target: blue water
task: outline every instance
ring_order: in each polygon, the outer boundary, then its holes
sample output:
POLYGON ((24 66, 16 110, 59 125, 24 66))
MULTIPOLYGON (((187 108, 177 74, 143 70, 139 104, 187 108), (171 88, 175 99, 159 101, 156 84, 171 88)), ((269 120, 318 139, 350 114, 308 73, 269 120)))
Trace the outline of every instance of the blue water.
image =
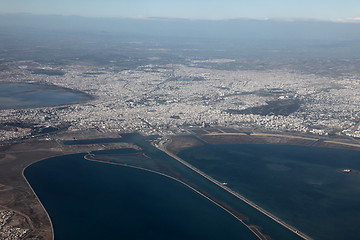
MULTIPOLYGON (((167 234, 168 239, 202 239, 206 238, 217 239, 231 239, 238 236, 238 239, 254 239, 250 231, 242 224, 236 226, 236 230, 229 230, 230 235, 224 235, 223 226, 219 224, 224 221, 222 215, 231 216, 222 209, 220 215, 210 210, 217 206, 207 200, 201 203, 196 199, 199 195, 190 194, 188 188, 185 192, 175 184, 169 191, 169 187, 163 187, 163 182, 174 181, 162 177, 155 184, 147 172, 136 173, 133 169, 102 163, 89 162, 82 159, 82 155, 73 155, 44 160, 27 168, 25 174, 28 179, 53 219, 56 235, 60 240, 69 234, 75 234, 78 228, 73 229, 73 221, 76 225, 83 224, 83 229, 88 229, 92 222, 97 221, 101 214, 109 214, 115 209, 127 216, 127 205, 117 204, 122 202, 119 196, 129 197, 128 204, 133 204, 130 209, 135 209, 137 205, 143 206, 142 201, 153 201, 159 191, 165 198, 178 192, 182 195, 176 198, 181 202, 173 202, 171 209, 177 209, 184 202, 191 210, 181 210, 181 212, 190 212, 198 217, 194 218, 204 217, 214 222, 209 223, 206 227, 194 225, 201 235, 203 230, 210 231, 208 235, 195 236, 192 230, 187 227, 179 228, 177 233, 167 234), (142 195, 139 200, 132 196, 132 192, 147 191, 148 188, 151 194, 142 195), (86 211, 89 209, 98 208, 104 204, 111 207, 102 209, 100 213, 96 211, 86 211), (112 185, 120 187, 124 192, 127 185, 132 189, 121 194, 117 188, 113 189, 112 185), (210 208, 206 213, 196 211, 202 207, 210 208), (183 237, 183 231, 190 232, 188 236, 183 237), (95 204, 94 196, 98 197, 95 204), (182 196, 189 199, 184 201, 182 196), (78 208, 81 213, 76 213, 78 208), (80 217, 83 213, 86 217, 80 217)), ((216 201, 222 204, 232 211, 245 216, 247 224, 259 226, 264 234, 269 235, 272 239, 285 240, 291 239, 295 240, 301 238, 211 182, 193 171, 150 144, 147 140, 148 138, 138 134, 122 134, 116 141, 135 143, 142 150, 126 149, 95 151, 96 159, 133 165, 161 171, 191 185, 216 201), (140 152, 146 155, 133 155, 140 152)), ((135 211, 133 212, 142 226, 146 226, 148 217, 142 223, 142 214, 150 216, 152 206, 146 205, 150 208, 140 207, 142 213, 135 211)), ((189 221, 188 216, 180 217, 172 215, 162 220, 171 223, 175 222, 189 221), (171 220, 171 216, 177 218, 171 220)), ((132 234, 121 228, 124 235, 123 239, 138 239, 129 236, 132 234)), ((84 140, 80 142, 75 141, 67 144, 85 144, 84 140)), ((87 141, 91 143, 101 143, 101 139, 87 141)), ((120 219, 116 225, 122 225, 124 220, 120 219)), ((115 236, 109 231, 107 239, 115 236)), ((106 226, 112 223, 114 218, 110 218, 110 223, 106 221, 106 226)), ((103 234, 104 229, 100 227, 97 231, 103 234)), ((84 231, 80 229, 76 234, 82 235, 84 231)), ((160 213, 161 209, 157 208, 156 215, 160 213)), ((230 228, 235 223, 229 223, 230 228)), ((156 239, 160 238, 162 233, 159 234, 156 239)), ((180 223, 180 227, 186 223, 180 223)), ((167 207, 163 210, 168 212, 167 207)), ((158 234, 155 230, 154 236, 158 234)))
POLYGON ((229 214, 214 204, 188 188, 182 184, 163 176, 137 169, 84 160, 82 154, 77 154, 52 158, 33 164, 25 170, 25 175, 46 208, 53 222, 56 240, 83 239, 183 239, 258 239, 245 226, 229 214))
POLYGON ((84 93, 71 90, 59 87, 46 85, 37 84, 21 83, 8 83, 0 83, 0 109, 27 108, 41 107, 63 105, 72 104, 84 101, 91 99, 90 95, 84 93))
POLYGON ((360 152, 348 150, 309 147, 303 146, 271 145, 205 145, 184 150, 179 154, 183 159, 222 182, 227 182, 229 187, 235 190, 287 222, 316 239, 359 239, 360 233, 359 219, 360 215, 360 174, 342 174, 337 170, 348 168, 360 171, 360 152))

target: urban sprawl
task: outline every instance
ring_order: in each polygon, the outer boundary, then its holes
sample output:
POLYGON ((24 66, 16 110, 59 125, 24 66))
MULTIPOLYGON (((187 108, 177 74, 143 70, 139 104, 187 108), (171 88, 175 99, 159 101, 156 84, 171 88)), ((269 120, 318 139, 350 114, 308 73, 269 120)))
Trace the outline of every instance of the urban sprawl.
MULTIPOLYGON (((301 133, 310 133, 322 135, 337 135, 353 137, 360 137, 359 111, 360 97, 360 76, 352 75, 333 77, 309 74, 284 69, 276 70, 221 70, 205 66, 208 62, 214 65, 236 61, 231 59, 212 59, 208 60, 190 59, 187 64, 146 65, 130 70, 115 71, 110 67, 98 67, 88 64, 55 67, 51 67, 30 61, 21 61, 8 63, 8 69, 1 72, 1 79, 5 82, 17 82, 49 84, 82 91, 94 96, 93 100, 72 105, 35 108, 1 110, 0 123, 19 122, 28 122, 45 127, 56 127, 66 124, 70 131, 83 130, 93 128, 103 131, 138 132, 149 135, 154 134, 164 135, 181 133, 192 127, 220 126, 224 127, 257 128, 274 131, 287 131, 301 133), (63 71, 64 75, 35 74, 29 69, 35 67, 39 69, 55 69, 63 71)), ((1 129, 0 140, 4 141, 32 136, 30 129, 18 127, 17 129, 1 129)))

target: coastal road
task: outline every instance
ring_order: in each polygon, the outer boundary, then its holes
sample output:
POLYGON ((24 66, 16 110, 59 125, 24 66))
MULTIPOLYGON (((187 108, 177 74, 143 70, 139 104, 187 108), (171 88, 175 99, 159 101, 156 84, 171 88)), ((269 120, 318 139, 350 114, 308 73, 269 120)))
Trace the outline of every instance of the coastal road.
POLYGON ((303 233, 294 227, 288 224, 269 212, 252 202, 243 196, 227 187, 222 183, 216 180, 198 169, 182 159, 176 155, 168 151, 164 145, 164 144, 158 146, 159 149, 175 159, 176 160, 194 171, 215 184, 230 193, 236 197, 254 208, 270 218, 275 221, 302 238, 306 240, 312 240, 312 238, 303 233))

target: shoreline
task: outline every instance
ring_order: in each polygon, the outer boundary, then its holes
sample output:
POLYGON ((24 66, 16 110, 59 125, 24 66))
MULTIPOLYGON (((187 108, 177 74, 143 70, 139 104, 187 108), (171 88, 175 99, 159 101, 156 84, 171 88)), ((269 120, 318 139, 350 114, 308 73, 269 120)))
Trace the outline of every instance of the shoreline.
MULTIPOLYGON (((120 149, 125 147, 131 147, 130 144, 124 143, 97 144, 80 146, 67 146, 62 144, 62 141, 74 136, 75 132, 62 132, 60 133, 52 134, 52 140, 36 139, 29 139, 13 142, 1 142, 0 163, 0 186, 2 186, 0 197, 0 205, 5 210, 13 210, 28 218, 31 228, 26 238, 54 239, 54 229, 53 224, 47 211, 41 201, 35 193, 24 174, 25 169, 33 164, 50 158, 64 155, 81 153, 89 151, 89 149, 94 150, 120 149)), ((115 134, 103 133, 96 131, 82 131, 77 132, 78 136, 86 139, 95 138, 107 138, 115 134)))
MULTIPOLYGON (((28 186, 32 192, 35 196, 37 200, 41 206, 43 210, 47 216, 48 220, 50 224, 51 230, 51 235, 52 235, 51 239, 53 240, 55 239, 54 230, 53 224, 50 216, 48 212, 41 201, 38 197, 31 185, 28 181, 28 179, 26 178, 24 173, 27 168, 32 165, 38 162, 43 161, 50 158, 44 158, 46 159, 41 159, 37 161, 30 164, 24 168, 23 167, 22 176, 26 182, 28 186)), ((59 156, 61 156, 60 154, 59 156)))
MULTIPOLYGON (((114 149, 115 146, 104 144, 109 146, 89 145, 72 147, 59 144, 60 139, 58 139, 52 143, 46 142, 39 140, 27 140, 23 140, 18 143, 5 143, 9 148, 4 149, 4 154, 0 161, 0 166, 4 161, 9 162, 9 156, 12 156, 22 161, 16 161, 19 168, 20 177, 27 185, 22 187, 29 190, 36 199, 37 203, 40 208, 36 211, 36 204, 29 207, 36 213, 35 218, 40 221, 40 225, 34 228, 36 234, 43 233, 50 231, 54 240, 54 229, 49 214, 38 197, 35 193, 30 184, 24 175, 25 169, 31 165, 37 162, 53 157, 96 150, 103 150, 107 148, 114 149), (46 223, 38 219, 42 212, 46 214, 51 230, 43 227, 46 223), (30 159, 22 159, 25 154, 31 154, 30 159), (48 149, 46 147, 47 143, 53 146, 48 149), (30 146, 31 148, 25 146, 30 146)), ((335 138, 318 136, 306 136, 292 135, 288 133, 250 132, 223 132, 203 134, 205 136, 219 138, 216 143, 209 144, 219 144, 225 137, 231 140, 233 144, 284 144, 293 145, 295 140, 295 145, 305 145, 317 147, 336 148, 360 151, 360 145, 356 141, 348 142, 344 142, 335 138), (233 141, 235 137, 255 138, 256 141, 247 143, 242 139, 237 139, 241 141, 233 141), (276 140, 281 138, 281 142, 276 140), (312 144, 307 143, 312 142, 312 144)), ((10 188, 13 186, 5 181, 0 183, 9 188, 3 198, 10 194, 10 196, 19 196, 18 190, 10 188)), ((189 140, 189 134, 185 135, 177 135, 169 136, 170 140, 181 141, 189 140), (177 137, 180 139, 175 139, 177 137)), ((27 215, 28 207, 26 211, 22 208, 13 209, 31 218, 30 224, 33 224, 33 218, 27 215)), ((84 131, 79 134, 84 134, 84 139, 91 139, 95 137, 84 131)), ((98 133, 98 139, 102 139, 113 133, 98 133)), ((192 141, 198 137, 202 142, 207 142, 198 135, 192 132, 190 136, 193 136, 192 141)), ((196 142, 191 142, 182 150, 196 145, 196 142)), ((170 154, 178 154, 170 149, 166 150, 170 152, 169 156, 174 157, 170 154)), ((3 204, 0 203, 3 207, 11 209, 11 205, 3 204)), ((66 137, 74 134, 65 132, 66 137)), ((232 129, 235 131, 242 131, 239 129, 232 129)), ((24 203, 31 200, 22 200, 24 203)), ((120 145, 116 149, 122 148, 120 145)), ((2 171, 7 171, 4 167, 2 171)), ((165 145, 169 146, 169 142, 165 145)), ((194 128, 189 131, 194 131, 194 128)), ((158 149, 160 147, 155 145, 158 149)), ((215 139, 209 139, 213 141, 215 139)), ((54 137, 59 138, 59 136, 54 137)))
POLYGON ((82 98, 72 103, 58 104, 42 106, 38 106, 32 107, 31 106, 25 107, 16 107, 16 106, 0 108, 0 110, 15 110, 36 109, 52 107, 65 107, 73 105, 83 104, 86 103, 91 102, 98 99, 98 97, 81 90, 65 87, 58 85, 52 84, 47 82, 35 81, 27 82, 29 81, 0 81, 0 84, 19 84, 36 85, 39 87, 46 87, 50 89, 58 90, 75 94, 82 98))
POLYGON ((165 145, 159 146, 158 149, 159 149, 189 168, 215 184, 219 187, 223 189, 239 199, 257 210, 273 220, 284 227, 291 231, 295 234, 306 240, 313 240, 312 238, 303 233, 299 230, 283 221, 279 218, 257 205, 240 194, 227 187, 220 182, 216 180, 200 170, 190 164, 179 157, 177 155, 170 152, 166 149, 166 143, 165 145))
POLYGON ((211 202, 225 211, 235 218, 235 219, 239 221, 249 229, 258 239, 262 240, 264 236, 263 236, 259 230, 259 232, 261 236, 250 227, 252 226, 247 225, 244 221, 224 207, 215 201, 199 191, 188 184, 176 178, 166 174, 156 171, 136 166, 126 164, 118 163, 103 161, 95 159, 90 159, 88 156, 92 154, 88 154, 84 156, 85 161, 86 160, 96 162, 121 166, 126 167, 138 169, 144 171, 149 172, 160 175, 175 181, 187 187, 196 193, 200 195, 211 202))
POLYGON ((240 128, 225 128, 220 127, 216 128, 203 128, 189 129, 188 134, 174 135, 168 137, 176 142, 171 147, 167 146, 169 151, 175 154, 187 148, 188 148, 205 143, 210 144, 274 144, 295 145, 306 146, 321 147, 337 149, 343 149, 360 151, 360 138, 359 140, 344 138, 330 136, 308 135, 301 135, 298 133, 276 132, 258 131, 245 131, 240 128), (185 142, 189 136, 196 138, 198 142, 186 145, 182 142, 185 142))

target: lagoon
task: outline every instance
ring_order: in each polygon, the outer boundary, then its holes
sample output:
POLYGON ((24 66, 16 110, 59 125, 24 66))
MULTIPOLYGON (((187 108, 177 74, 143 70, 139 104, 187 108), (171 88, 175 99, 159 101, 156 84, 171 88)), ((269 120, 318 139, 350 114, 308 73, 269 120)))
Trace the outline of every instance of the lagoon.
MULTIPOLYGON (((82 155, 65 156, 48 159, 32 165, 26 169, 25 175, 50 214, 53 220, 56 236, 62 232, 58 227, 62 225, 56 222, 56 218, 67 212, 60 206, 56 206, 63 195, 51 197, 54 188, 57 192, 63 192, 62 188, 73 187, 75 182, 84 179, 82 184, 84 189, 93 193, 92 196, 97 196, 97 192, 101 195, 107 189, 107 185, 102 184, 103 189, 99 189, 94 182, 102 181, 110 176, 107 171, 100 171, 101 166, 106 166, 116 172, 118 167, 122 168, 111 164, 107 162, 138 166, 162 172, 166 174, 177 178, 189 184, 219 203, 244 216, 247 220, 245 221, 247 225, 258 226, 263 234, 268 235, 273 239, 285 240, 290 239, 301 239, 301 238, 266 216, 195 172, 168 155, 156 148, 147 141, 154 137, 145 137, 136 133, 121 134, 119 139, 94 139, 65 142, 68 144, 74 145, 78 144, 110 142, 128 142, 136 144, 142 150, 129 149, 125 149, 98 151, 92 151, 96 159, 107 163, 102 163, 89 161, 85 161, 82 155), (94 175, 90 172, 97 172, 94 166, 88 174, 87 169, 95 162, 99 168, 99 172, 94 175), (72 171, 78 161, 82 161, 81 171, 72 171), (57 162, 61 163, 63 160, 65 165, 57 168, 57 162), (69 173, 74 179, 68 182, 67 179, 69 173), (79 159, 75 161, 66 159, 79 159), (51 162, 56 163, 54 166, 51 162)), ((69 206, 74 203, 74 208, 84 205, 84 197, 78 194, 79 189, 73 189, 68 197, 67 201, 69 206)), ((68 213, 67 216, 59 217, 65 221, 62 223, 64 229, 71 227, 72 221, 71 217, 73 213, 68 213)), ((254 237, 245 225, 238 221, 239 224, 237 230, 254 237)), ((131 183, 131 176, 121 180, 126 185, 131 183)), ((142 178, 145 179, 144 183, 135 185, 141 188, 144 187, 148 188, 146 178, 142 178)), ((95 219, 98 215, 96 213, 91 216, 87 216, 86 219, 95 219)), ((108 197, 105 204, 111 204, 112 197, 108 197)), ((194 214, 201 214, 196 211, 196 204, 193 209, 194 214)), ((239 238, 242 239, 254 239, 250 237, 239 238)), ((122 167, 125 171, 132 168, 122 167)), ((139 204, 135 201, 130 201, 136 205, 139 204)), ((119 205, 114 205, 122 211, 119 205)), ((122 176, 117 174, 116 179, 122 176)), ((113 211, 112 208, 104 211, 113 211)), ((226 215, 231 215, 222 210, 226 215)), ((179 188, 173 188, 174 192, 179 188)), ((115 202, 119 201, 114 197, 115 202)), ((89 196, 85 199, 91 199, 89 196)), ((218 207, 213 204, 212 207, 218 207)), ((157 186, 161 187, 161 183, 157 186)), ((162 179, 169 180, 168 178, 162 179)))
POLYGON ((83 158, 83 153, 65 156, 57 157, 38 162, 25 169, 25 175, 29 182, 49 213, 52 221, 56 240, 83 239, 193 239, 257 239, 248 228, 222 209, 179 182, 160 175, 137 169, 103 163, 88 161, 83 158))
POLYGON ((184 150, 179 155, 183 159, 221 182, 227 182, 229 187, 238 192, 291 225, 301 230, 315 239, 357 239, 360 234, 358 220, 360 216, 360 175, 341 173, 340 169, 352 169, 356 174, 360 169, 360 152, 356 151, 302 146, 250 144, 236 145, 220 145, 203 145, 184 150))
POLYGON ((77 103, 89 100, 93 97, 87 94, 82 92, 56 86, 50 85, 46 85, 35 83, 4 82, 0 84, 0 109, 9 109, 28 108, 45 107, 52 106, 65 105, 77 103))

